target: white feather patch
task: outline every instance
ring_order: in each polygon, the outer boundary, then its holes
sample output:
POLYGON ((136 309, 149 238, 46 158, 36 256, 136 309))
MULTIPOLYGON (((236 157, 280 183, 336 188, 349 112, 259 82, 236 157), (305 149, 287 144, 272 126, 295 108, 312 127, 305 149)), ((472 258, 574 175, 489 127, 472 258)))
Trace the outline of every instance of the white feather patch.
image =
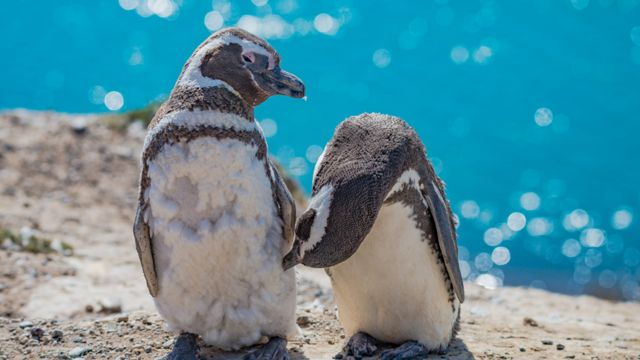
POLYGON ((421 232, 413 219, 413 210, 400 202, 381 208, 373 227, 354 255, 344 262, 331 268, 332 283, 339 311, 339 318, 348 335, 363 331, 380 340, 395 343, 400 343, 411 340, 418 341, 431 349, 445 348, 451 339, 453 327, 458 315, 460 303, 454 298, 454 309, 450 306, 447 285, 437 258, 427 243, 422 240, 421 232))
MULTIPOLYGON (((204 137, 185 143, 167 144, 149 164, 150 188, 149 195, 149 222, 154 232, 153 247, 160 291, 155 300, 157 308, 172 330, 199 334, 208 344, 227 349, 235 349, 257 343, 262 336, 291 336, 296 334, 295 313, 295 271, 282 271, 281 260, 288 248, 282 236, 282 224, 272 197, 271 184, 262 160, 257 159, 258 148, 235 139, 220 139, 204 137)), ((225 123, 218 118, 209 120, 225 123)), ((189 126, 185 117, 182 124, 189 126)))
POLYGON ((419 188, 420 180, 420 176, 416 170, 412 169, 409 169, 403 172, 387 195, 387 198, 396 192, 401 190, 405 184, 411 184, 415 189, 422 190, 419 188))
POLYGON ((247 119, 235 114, 229 113, 225 113, 215 110, 196 110, 190 111, 186 110, 182 110, 166 114, 156 126, 147 133, 144 143, 145 150, 154 137, 168 126, 171 125, 182 127, 188 129, 194 129, 200 126, 205 125, 218 128, 242 131, 253 131, 258 129, 257 122, 247 119))
POLYGON ((224 86, 238 96, 238 92, 225 82, 204 76, 201 71, 202 62, 204 57, 211 49, 232 43, 241 45, 244 51, 251 51, 268 57, 271 69, 273 66, 273 61, 271 54, 264 48, 250 41, 243 39, 231 34, 228 34, 212 41, 200 49, 193 56, 187 68, 182 75, 178 83, 179 86, 194 87, 219 87, 224 86))
POLYGON ((314 168, 312 179, 312 188, 315 183, 315 181, 316 177, 321 165, 325 155, 326 151, 326 145, 322 152, 317 159, 314 168))
POLYGON ((316 215, 310 231, 310 236, 308 240, 302 243, 301 248, 301 254, 302 258, 306 252, 312 250, 322 239, 325 233, 326 228, 330 212, 330 207, 333 195, 333 188, 331 184, 322 187, 310 201, 308 209, 313 209, 316 211, 316 215))

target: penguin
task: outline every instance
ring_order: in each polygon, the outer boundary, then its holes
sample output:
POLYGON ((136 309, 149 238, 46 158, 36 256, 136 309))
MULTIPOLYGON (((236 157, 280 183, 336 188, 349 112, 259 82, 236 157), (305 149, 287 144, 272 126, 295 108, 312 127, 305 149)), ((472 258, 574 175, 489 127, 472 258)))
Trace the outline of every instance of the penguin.
POLYGON ((387 115, 372 113, 348 118, 339 125, 318 161, 314 170, 311 199, 307 208, 297 220, 293 247, 283 260, 283 268, 288 269, 300 263, 312 267, 325 268, 331 280, 341 324, 350 338, 344 348, 344 355, 358 358, 373 356, 381 343, 399 345, 381 353, 380 359, 409 359, 420 358, 432 352, 444 352, 457 331, 461 304, 464 300, 464 288, 459 268, 454 217, 445 196, 444 186, 426 156, 426 149, 415 131, 404 120, 387 115))
POLYGON ((196 342, 198 335, 207 344, 226 350, 235 350, 269 339, 263 347, 246 355, 245 359, 288 359, 285 340, 299 331, 295 322, 296 290, 294 271, 283 271, 282 258, 292 245, 296 211, 293 199, 278 171, 269 158, 265 138, 254 116, 254 108, 271 96, 279 94, 297 98, 304 97, 305 87, 299 78, 280 69, 280 56, 266 41, 236 27, 212 33, 193 53, 185 65, 168 99, 159 109, 150 123, 143 147, 138 203, 133 229, 136 246, 148 288, 158 311, 170 329, 180 334, 168 359, 196 359, 199 350, 196 342))

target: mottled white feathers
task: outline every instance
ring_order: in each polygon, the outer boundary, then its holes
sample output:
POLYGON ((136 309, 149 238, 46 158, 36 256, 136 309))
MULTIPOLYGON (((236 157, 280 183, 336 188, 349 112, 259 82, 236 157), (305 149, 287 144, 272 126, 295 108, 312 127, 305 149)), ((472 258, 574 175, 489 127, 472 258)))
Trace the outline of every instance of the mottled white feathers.
MULTIPOLYGON (((154 298, 158 310, 172 330, 200 334, 206 343, 225 349, 235 349, 257 343, 262 336, 293 336, 298 330, 295 321, 295 272, 282 270, 281 260, 288 248, 288 243, 283 239, 282 224, 272 193, 271 172, 265 166, 266 158, 258 158, 258 145, 245 143, 240 139, 207 137, 203 136, 187 141, 165 144, 154 158, 147 161, 150 184, 143 197, 148 206, 145 216, 152 232, 154 256, 158 276, 159 294, 154 298)), ((256 123, 235 115, 211 111, 185 112, 170 113, 150 131, 145 142, 145 147, 168 125, 194 129, 204 125, 240 131, 259 131, 256 123)))

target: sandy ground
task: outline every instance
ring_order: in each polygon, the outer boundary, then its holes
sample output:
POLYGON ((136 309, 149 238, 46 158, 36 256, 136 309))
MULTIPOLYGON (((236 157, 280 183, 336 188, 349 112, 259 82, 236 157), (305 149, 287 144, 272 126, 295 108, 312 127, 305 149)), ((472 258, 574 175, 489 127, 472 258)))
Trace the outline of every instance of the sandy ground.
MULTIPOLYGON (((9 248, 0 250, 0 359, 60 359, 73 358, 96 359, 156 359, 169 352, 174 336, 165 331, 147 292, 134 248, 131 227, 137 189, 138 157, 143 135, 141 127, 133 126, 127 131, 112 130, 95 117, 24 111, 0 113, 0 227, 19 233, 22 228, 32 229, 38 236, 64 241, 74 247, 73 255, 51 254, 34 254, 9 248)), ((467 283, 467 300, 463 305, 461 331, 446 355, 431 355, 436 359, 640 359, 640 303, 614 303, 586 296, 574 297, 521 288, 505 288, 489 290, 467 283)), ((299 269, 298 323, 304 333, 289 346, 292 359, 329 359, 339 352, 346 339, 337 320, 328 279, 320 270, 299 269)), ((235 359, 239 354, 222 354, 203 346, 202 357, 206 359, 235 359)))

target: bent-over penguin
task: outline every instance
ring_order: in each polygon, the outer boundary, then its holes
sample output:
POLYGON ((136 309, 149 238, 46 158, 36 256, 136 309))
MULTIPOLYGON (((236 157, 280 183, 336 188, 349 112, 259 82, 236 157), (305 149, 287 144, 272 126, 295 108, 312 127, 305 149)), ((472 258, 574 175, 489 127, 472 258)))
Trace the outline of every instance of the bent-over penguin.
POLYGON ((445 197, 444 186, 426 156, 425 148, 415 131, 402 119, 380 114, 364 114, 347 119, 339 125, 316 165, 309 208, 297 219, 294 247, 283 260, 283 267, 289 268, 299 263, 309 266, 326 268, 331 280, 338 308, 338 316, 350 339, 344 349, 347 356, 361 357, 374 355, 380 342, 402 345, 382 352, 381 359, 411 359, 446 350, 457 330, 460 306, 464 299, 464 290, 457 257, 457 248, 454 218, 445 197))
POLYGON ((292 246, 295 206, 289 191, 267 155, 267 145, 259 125, 254 118, 254 107, 273 95, 281 94, 297 98, 304 97, 304 84, 296 77, 280 69, 280 56, 267 42, 243 30, 232 28, 214 33, 197 48, 185 65, 169 98, 160 108, 150 124, 143 147, 138 210, 135 217, 134 232, 137 249, 149 290, 161 315, 172 330, 181 333, 168 359, 193 359, 197 355, 196 335, 206 343, 229 351, 255 344, 263 337, 271 338, 264 347, 247 355, 252 359, 287 359, 286 337, 298 333, 295 317, 295 271, 282 271, 282 257, 292 246))

